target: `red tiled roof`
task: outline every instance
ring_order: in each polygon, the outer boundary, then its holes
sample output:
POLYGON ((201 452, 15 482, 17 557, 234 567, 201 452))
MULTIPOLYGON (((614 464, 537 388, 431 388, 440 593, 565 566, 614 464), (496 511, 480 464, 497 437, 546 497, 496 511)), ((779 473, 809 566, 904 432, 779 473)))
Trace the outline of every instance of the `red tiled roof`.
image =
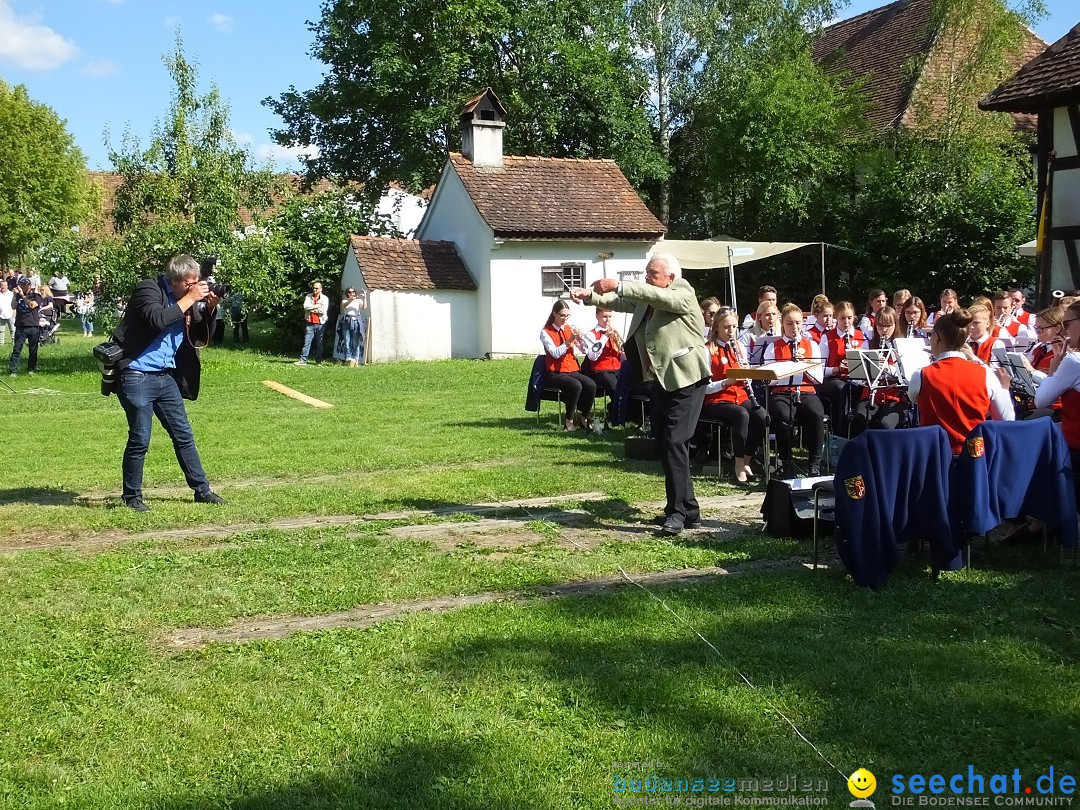
POLYGON ((504 156, 502 168, 477 168, 459 153, 450 153, 449 160, 480 214, 498 237, 653 240, 667 230, 648 209, 613 160, 504 156))
MULTIPOLYGON (((813 58, 827 70, 847 73, 846 83, 860 83, 868 105, 864 114, 873 131, 880 132, 899 127, 917 125, 912 114, 912 101, 922 74, 948 69, 947 62, 953 55, 943 53, 935 28, 934 0, 898 0, 890 4, 829 26, 813 44, 813 58)), ((1046 43, 1028 31, 1012 63, 1018 65, 1044 50, 1046 43)), ((1034 130, 1034 121, 1026 116, 1013 116, 1017 129, 1034 130)), ((933 99, 929 99, 931 110, 940 107, 933 99)))
POLYGON ((350 241, 350 247, 354 254, 368 287, 374 289, 401 290, 433 289, 448 290, 476 290, 476 285, 460 258, 452 241, 394 239, 353 235, 350 241))
POLYGON ((1035 113, 1042 109, 1074 103, 1080 100, 1080 23, 1064 36, 1028 62, 1013 76, 983 98, 978 105, 986 110, 1035 113))

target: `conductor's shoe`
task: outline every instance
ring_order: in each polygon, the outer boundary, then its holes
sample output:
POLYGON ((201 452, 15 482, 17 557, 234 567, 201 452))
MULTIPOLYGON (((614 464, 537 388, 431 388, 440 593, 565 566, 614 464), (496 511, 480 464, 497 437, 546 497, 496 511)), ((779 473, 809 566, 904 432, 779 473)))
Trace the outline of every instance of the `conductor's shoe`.
POLYGON ((149 512, 150 508, 142 499, 141 497, 136 497, 129 500, 124 500, 124 505, 134 511, 142 513, 149 512))
MULTIPOLYGON (((694 529, 700 527, 701 523, 700 516, 692 518, 683 518, 682 524, 685 529, 694 529)), ((663 526, 671 517, 666 514, 662 514, 655 517, 652 521, 654 525, 663 526)))
POLYGON ((210 490, 205 491, 207 492, 199 493, 195 493, 194 500, 197 503, 220 505, 225 505, 227 502, 222 497, 210 490))
POLYGON ((686 528, 685 521, 681 515, 671 515, 665 520, 660 529, 660 533, 667 536, 677 536, 686 528))

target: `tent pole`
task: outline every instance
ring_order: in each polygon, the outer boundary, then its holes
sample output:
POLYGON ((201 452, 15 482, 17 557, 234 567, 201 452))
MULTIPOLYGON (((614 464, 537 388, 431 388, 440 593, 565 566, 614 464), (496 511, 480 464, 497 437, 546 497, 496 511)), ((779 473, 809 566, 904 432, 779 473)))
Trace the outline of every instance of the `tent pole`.
POLYGON ((825 263, 825 242, 820 242, 821 250, 821 291, 824 295, 826 290, 825 263))
POLYGON ((727 251, 728 257, 729 280, 731 297, 731 305, 733 310, 738 311, 737 305, 735 283, 735 279, 733 267, 733 251, 729 244, 727 251))

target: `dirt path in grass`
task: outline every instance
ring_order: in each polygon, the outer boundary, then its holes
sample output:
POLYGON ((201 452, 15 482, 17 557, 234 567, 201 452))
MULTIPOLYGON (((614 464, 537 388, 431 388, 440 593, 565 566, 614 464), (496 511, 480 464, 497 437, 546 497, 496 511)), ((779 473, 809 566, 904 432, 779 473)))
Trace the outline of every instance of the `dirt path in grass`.
POLYGON ((170 632, 161 638, 161 646, 168 651, 181 651, 199 649, 215 643, 239 643, 286 638, 297 633, 346 628, 363 629, 417 612, 443 613, 471 606, 492 603, 517 604, 607 593, 622 587, 682 587, 745 573, 767 570, 795 569, 801 564, 795 560, 745 562, 738 565, 700 569, 687 569, 631 575, 632 581, 620 575, 505 592, 486 592, 462 596, 450 596, 391 603, 359 606, 350 610, 315 616, 298 616, 256 619, 235 622, 224 628, 185 628, 170 632))
MULTIPOLYGON (((500 544, 489 538, 503 536, 507 546, 518 546, 552 537, 557 532, 546 529, 544 523, 562 529, 567 537, 573 537, 587 530, 593 532, 606 530, 610 533, 650 532, 652 527, 626 519, 612 520, 597 517, 583 510, 568 510, 553 508, 565 503, 607 501, 608 496, 600 492, 585 492, 553 497, 512 500, 479 504, 456 504, 425 510, 407 510, 361 515, 325 515, 284 518, 260 523, 212 525, 134 533, 117 531, 76 535, 34 534, 0 539, 0 553, 42 550, 62 550, 94 554, 127 544, 151 542, 172 549, 179 542, 190 541, 192 551, 215 551, 235 545, 230 539, 255 531, 287 531, 367 524, 382 521, 421 521, 458 514, 481 516, 517 511, 523 514, 458 523, 421 523, 388 529, 389 533, 399 538, 429 541, 442 551, 452 550, 472 541, 482 548, 500 544)), ((740 531, 755 519, 762 496, 758 493, 699 498, 705 518, 698 533, 740 531), (712 518, 711 512, 723 511, 723 519, 712 518)), ((647 514, 661 511, 662 503, 643 503, 637 507, 647 514)), ((591 534, 580 541, 588 544, 598 542, 591 534)))

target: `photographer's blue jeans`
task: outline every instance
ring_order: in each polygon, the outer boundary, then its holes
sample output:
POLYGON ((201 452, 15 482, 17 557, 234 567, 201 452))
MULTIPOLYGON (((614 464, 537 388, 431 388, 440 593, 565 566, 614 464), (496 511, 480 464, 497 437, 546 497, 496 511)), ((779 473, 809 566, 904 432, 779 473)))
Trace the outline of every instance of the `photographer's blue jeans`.
POLYGON ((123 496, 125 503, 142 496, 142 482, 145 457, 149 447, 153 417, 156 416, 171 438, 176 456, 188 484, 196 494, 204 494, 211 489, 202 466, 184 404, 176 380, 169 374, 147 374, 126 368, 121 374, 118 397, 127 417, 129 430, 123 457, 123 496))
POLYGON ((349 360, 358 360, 360 347, 360 333, 361 323, 358 318, 346 318, 344 326, 345 348, 346 358, 349 360))
POLYGON ((306 362, 309 356, 313 343, 315 348, 315 362, 320 363, 323 358, 323 346, 325 329, 325 325, 309 323, 306 326, 304 343, 302 351, 300 356, 300 360, 306 362))

